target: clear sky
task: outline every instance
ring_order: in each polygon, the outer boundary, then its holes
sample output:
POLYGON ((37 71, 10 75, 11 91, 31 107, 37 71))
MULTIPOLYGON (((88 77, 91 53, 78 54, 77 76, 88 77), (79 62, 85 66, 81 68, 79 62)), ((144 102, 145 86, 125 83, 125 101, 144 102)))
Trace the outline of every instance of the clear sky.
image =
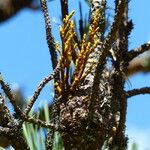
MULTIPOLYGON (((45 31, 44 20, 41 11, 34 12, 28 9, 24 9, 18 13, 15 17, 4 23, 0 25, 0 71, 3 75, 6 81, 12 85, 15 83, 19 84, 22 88, 24 92, 25 97, 27 98, 32 95, 36 87, 43 78, 51 72, 51 61, 49 55, 48 49, 45 38, 45 31)), ((131 98, 128 103, 127 122, 127 132, 132 141, 136 140, 139 144, 141 150, 142 150, 148 146, 150 150, 150 145, 147 141, 145 145, 143 142, 148 138, 150 138, 150 96, 144 95, 131 98)), ((131 0, 130 5, 130 19, 132 19, 134 24, 134 29, 130 37, 129 47, 134 48, 150 40, 150 0, 131 0)), ((59 41, 59 31, 58 33, 59 24, 61 24, 60 17, 60 6, 58 0, 53 1, 48 3, 50 14, 51 20, 53 20, 53 33, 55 37, 56 41, 59 41)), ((138 74, 128 79, 131 83, 127 83, 126 88, 129 89, 136 88, 144 86, 150 86, 150 74, 138 74)), ((52 92, 49 83, 48 85, 42 93, 43 94, 39 97, 39 101, 46 99, 51 99, 52 92)), ((69 0, 70 6, 69 11, 78 8, 78 0, 69 0)), ((87 12, 88 8, 82 0, 84 11, 87 12)), ((78 11, 76 11, 76 17, 78 17, 78 11)))

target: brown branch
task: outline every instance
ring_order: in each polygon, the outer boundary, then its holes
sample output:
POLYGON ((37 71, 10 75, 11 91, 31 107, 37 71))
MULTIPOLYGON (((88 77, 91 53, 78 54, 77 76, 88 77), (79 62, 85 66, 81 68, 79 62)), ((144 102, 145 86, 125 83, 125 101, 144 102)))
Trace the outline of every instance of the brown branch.
POLYGON ((142 94, 150 94, 150 87, 144 87, 142 88, 130 90, 126 92, 127 98, 131 98, 130 97, 142 94))
POLYGON ((0 142, 2 142, 1 140, 4 140, 2 141, 6 143, 0 143, 0 145, 5 147, 11 145, 12 145, 13 148, 17 150, 21 149, 28 150, 29 150, 29 148, 26 142, 22 136, 22 134, 21 134, 19 129, 18 131, 15 125, 13 129, 13 126, 12 128, 2 127, 0 126, 0 142))
POLYGON ((115 40, 117 38, 116 33, 118 30, 122 20, 125 7, 125 2, 123 0, 119 0, 116 10, 116 14, 115 15, 113 24, 112 24, 110 32, 109 31, 108 35, 105 40, 103 46, 102 44, 102 49, 103 49, 101 54, 100 55, 98 64, 96 68, 94 80, 92 92, 91 99, 95 99, 97 96, 98 95, 97 92, 96 92, 99 86, 100 81, 101 71, 103 71, 104 68, 103 67, 105 64, 106 59, 112 44, 115 40))
POLYGON ((132 50, 128 52, 128 55, 129 59, 128 57, 129 61, 130 61, 139 55, 149 50, 150 50, 150 42, 148 42, 143 44, 137 48, 133 49, 132 50))
POLYGON ((116 33, 118 30, 123 18, 124 8, 125 10, 125 4, 124 0, 119 0, 118 3, 116 10, 116 13, 114 18, 114 22, 112 24, 110 31, 107 36, 104 43, 104 53, 108 53, 108 52, 110 49, 112 44, 115 40, 117 38, 116 33))
POLYGON ((40 0, 41 6, 43 13, 45 21, 46 33, 47 45, 48 43, 49 51, 51 56, 52 64, 53 69, 55 69, 55 66, 56 68, 58 62, 57 59, 57 54, 55 44, 54 38, 52 34, 52 28, 50 22, 50 20, 48 12, 47 4, 46 0, 40 0))
POLYGON ((60 0, 61 4, 61 9, 62 17, 62 21, 66 16, 67 14, 68 16, 68 0, 60 0))
POLYGON ((142 58, 138 57, 130 61, 128 67, 127 68, 126 75, 129 76, 133 75, 137 73, 141 72, 145 73, 150 72, 150 65, 149 60, 150 62, 150 58, 147 58, 146 56, 144 57, 140 57, 142 58))
POLYGON ((30 100, 30 101, 26 107, 24 113, 26 115, 29 113, 33 105, 37 99, 40 94, 42 90, 49 81, 55 78, 55 75, 56 77, 58 73, 60 70, 59 65, 59 63, 55 69, 54 68, 54 73, 49 75, 43 79, 35 91, 31 99, 30 100))
MULTIPOLYGON (((99 38, 99 43, 98 47, 99 46, 101 50, 100 50, 101 52, 97 54, 101 55, 97 57, 98 61, 98 63, 95 70, 94 83, 92 80, 93 84, 91 98, 91 102, 89 108, 89 109, 91 112, 90 116, 91 115, 92 117, 93 113, 93 109, 96 103, 96 101, 98 94, 99 90, 96 89, 99 89, 101 75, 102 73, 103 68, 104 70, 104 64, 105 66, 106 59, 105 55, 109 54, 108 53, 106 50, 104 53, 103 44, 102 44, 104 41, 104 29, 105 25, 104 25, 106 5, 106 1, 101 1, 101 4, 100 4, 102 8, 101 7, 102 11, 100 12, 100 16, 101 16, 99 20, 100 23, 101 21, 102 28, 101 32, 103 33, 98 33, 101 35, 97 38, 99 38), (102 23, 103 21, 103 25, 102 23)), ((92 11, 92 7, 91 5, 91 9, 92 11)), ((91 20, 92 22, 92 17, 91 20)))
MULTIPOLYGON (((16 149, 20 149, 22 147, 24 149, 29 149, 26 147, 28 147, 25 142, 20 133, 21 130, 20 130, 22 123, 22 121, 18 120, 14 120, 5 104, 4 98, 3 98, 1 94, 0 97, 0 126, 1 124, 0 131, 0 146, 6 147, 10 145, 11 145, 16 149)), ((18 119, 21 119, 21 116, 19 116, 20 118, 18 119)), ((18 115, 17 112, 16 115, 18 115)))
POLYGON ((14 119, 11 115, 9 110, 5 104, 4 98, 0 92, 0 125, 3 126, 7 126, 8 123, 14 122, 14 119))
POLYGON ((58 130, 58 127, 52 123, 47 123, 39 119, 31 117, 28 117, 24 115, 22 115, 22 120, 33 124, 38 126, 51 129, 58 130))
POLYGON ((47 134, 46 141, 46 149, 52 149, 53 145, 54 133, 56 132, 53 130, 49 130, 47 134))
MULTIPOLYGON (((114 105, 118 105, 115 109, 114 111, 116 112, 116 111, 120 112, 120 118, 117 126, 115 136, 114 134, 113 141, 111 147, 112 149, 115 148, 117 149, 117 147, 120 149, 126 149, 127 139, 125 135, 125 127, 127 108, 127 100, 126 95, 124 90, 125 78, 123 77, 125 70, 126 72, 127 65, 126 56, 128 49, 128 38, 132 28, 128 28, 130 27, 128 23, 128 6, 129 1, 127 0, 123 0, 124 2, 124 6, 123 15, 120 26, 118 26, 118 30, 116 34, 117 36, 116 42, 115 45, 116 56, 116 60, 114 63, 115 72, 114 79, 115 83, 117 86, 114 85, 114 90, 115 96, 114 100, 115 99, 112 104, 114 105), (115 92, 118 91, 119 93, 119 95, 115 92)), ((116 0, 115 2, 116 4, 119 3, 119 0, 116 0)))
POLYGON ((20 118, 22 113, 20 108, 18 107, 14 98, 14 95, 12 93, 10 88, 8 84, 5 83, 1 75, 0 76, 0 81, 1 87, 4 92, 10 101, 10 102, 14 108, 15 114, 16 112, 16 117, 19 118, 20 118))

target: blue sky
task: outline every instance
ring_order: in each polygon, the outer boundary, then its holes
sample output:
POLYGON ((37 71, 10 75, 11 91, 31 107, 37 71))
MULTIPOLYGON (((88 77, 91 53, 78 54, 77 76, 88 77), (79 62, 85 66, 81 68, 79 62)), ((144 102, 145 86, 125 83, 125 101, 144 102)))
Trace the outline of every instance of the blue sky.
MULTIPOLYGON (((0 71, 3 75, 6 81, 12 85, 16 83, 20 85, 24 91, 25 98, 27 98, 32 95, 36 87, 43 78, 51 72, 51 61, 49 55, 48 49, 45 38, 45 31, 44 20, 41 11, 34 12, 27 9, 25 9, 20 12, 15 17, 4 23, 0 25, 0 56, 1 54, 0 63, 0 71)), ((128 103, 127 122, 127 133, 130 133, 129 137, 134 140, 141 141, 135 137, 142 137, 141 135, 145 136, 150 138, 150 102, 150 95, 144 95, 131 98, 128 103), (132 132, 133 130, 143 134, 137 135, 132 132)), ((129 47, 134 48, 150 40, 150 1, 148 0, 139 1, 135 0, 130 1, 130 17, 133 21, 134 25, 134 29, 130 37, 129 47)), ((56 41, 59 41, 59 31, 58 33, 59 24, 61 24, 60 17, 60 6, 58 0, 54 0, 48 4, 53 27, 53 33, 55 37, 56 41)), ((141 87, 150 85, 150 74, 138 74, 129 78, 130 83, 127 83, 126 88, 129 89, 141 87)), ((49 83, 44 90, 39 98, 39 102, 45 99, 51 100, 52 90, 49 83)), ((70 0, 70 11, 78 7, 78 1, 70 0)), ((87 11, 88 7, 84 5, 84 11, 87 11)), ((76 11, 76 18, 78 15, 78 11, 76 11)), ((150 143, 146 146, 150 148, 150 143)))

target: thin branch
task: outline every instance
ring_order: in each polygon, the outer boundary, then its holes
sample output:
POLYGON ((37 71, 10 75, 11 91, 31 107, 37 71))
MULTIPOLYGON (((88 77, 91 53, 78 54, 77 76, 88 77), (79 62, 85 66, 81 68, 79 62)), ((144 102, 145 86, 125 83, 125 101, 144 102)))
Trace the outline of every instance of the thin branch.
POLYGON ((61 4, 61 9, 62 17, 62 21, 66 16, 67 14, 68 16, 68 0, 60 0, 61 4))
POLYGON ((130 90, 126 92, 127 98, 131 98, 130 97, 142 94, 150 94, 150 87, 142 87, 144 88, 130 90))
POLYGON ((54 38, 52 34, 52 30, 49 16, 48 11, 47 4, 46 0, 40 0, 41 6, 43 13, 45 21, 46 31, 46 35, 47 43, 49 48, 50 56, 51 54, 52 66, 54 70, 55 68, 56 67, 58 62, 57 59, 57 53, 56 51, 54 38))
POLYGON ((4 141, 2 142, 5 142, 5 138, 6 138, 6 142, 9 142, 5 144, 8 146, 11 145, 14 149, 18 150, 20 149, 29 150, 29 148, 26 142, 22 136, 23 135, 19 132, 21 131, 16 130, 15 126, 14 128, 1 127, 0 125, 0 136, 1 136, 5 137, 3 139, 4 141))
POLYGON ((0 125, 6 126, 8 123, 14 122, 14 119, 11 115, 9 110, 5 104, 4 98, 0 92, 0 125))
POLYGON ((22 115, 22 120, 33 124, 41 127, 52 129, 57 130, 58 127, 52 123, 47 123, 39 119, 31 117, 27 117, 24 115, 22 115))
POLYGON ((10 101, 10 102, 14 108, 15 114, 16 112, 16 117, 20 118, 22 113, 20 108, 18 107, 14 98, 14 97, 13 93, 12 93, 10 88, 8 84, 5 83, 1 75, 0 76, 0 81, 1 87, 4 92, 10 101))
POLYGON ((30 111, 33 105, 37 99, 40 94, 42 90, 49 81, 55 78, 56 75, 57 77, 57 75, 60 70, 59 65, 59 63, 55 69, 54 68, 54 73, 49 75, 43 79, 35 91, 31 99, 30 100, 30 101, 25 109, 24 114, 27 115, 30 111))
POLYGON ((116 33, 118 30, 122 20, 124 11, 125 9, 125 2, 123 0, 119 0, 118 4, 116 8, 116 13, 115 15, 113 24, 112 24, 110 32, 109 32, 107 37, 106 38, 104 42, 104 44, 102 44, 102 49, 103 49, 102 53, 100 53, 99 61, 97 66, 96 68, 94 80, 93 86, 93 90, 92 94, 91 99, 95 99, 97 97, 97 93, 95 89, 98 89, 99 83, 100 81, 101 71, 103 71, 103 67, 105 64, 106 59, 108 54, 109 54, 109 50, 111 49, 112 44, 115 40, 117 38, 116 33))
POLYGON ((150 50, 150 42, 148 42, 143 44, 137 48, 133 49, 132 50, 128 52, 129 61, 130 61, 139 55, 149 50, 150 50))
MULTIPOLYGON (((106 64, 106 59, 105 55, 109 54, 108 53, 106 50, 105 52, 103 48, 104 36, 104 31, 105 25, 104 25, 106 5, 106 0, 103 1, 102 0, 100 4, 99 4, 101 7, 100 16, 102 17, 99 19, 99 23, 102 25, 101 29, 101 33, 98 33, 101 35, 98 35, 99 40, 99 44, 97 48, 102 50, 98 50, 99 54, 98 52, 98 58, 97 56, 98 61, 97 65, 95 67, 95 71, 94 80, 92 88, 91 101, 89 108, 91 112, 91 116, 94 114, 92 114, 94 109, 92 108, 95 106, 97 97, 99 95, 98 92, 100 91, 96 89, 99 89, 101 75, 104 68, 105 62, 106 64)), ((91 14, 91 18, 93 15, 95 14, 91 14)), ((91 6, 91 11, 92 9, 92 4, 91 6)))
MULTIPOLYGON (((112 149, 116 147, 117 146, 121 149, 125 149, 126 145, 126 143, 125 128, 126 117, 127 109, 127 101, 125 93, 124 88, 125 79, 124 79, 123 75, 125 71, 127 66, 126 57, 125 57, 127 53, 128 49, 128 39, 130 31, 128 24, 128 10, 129 2, 128 0, 124 0, 124 5, 121 23, 116 34, 117 36, 116 42, 115 45, 116 45, 117 59, 115 63, 114 61, 114 65, 116 72, 113 80, 115 81, 116 79, 117 88, 114 87, 114 90, 118 91, 120 93, 119 97, 116 93, 116 99, 115 101, 114 101, 118 108, 117 107, 115 111, 120 111, 120 119, 118 123, 119 123, 115 134, 114 139, 111 146, 112 146, 112 149), (118 105, 118 100, 118 99, 120 104, 118 105), (118 71, 118 76, 117 74, 118 71)), ((119 2, 119 0, 115 0, 116 6, 119 2)))
POLYGON ((126 76, 128 76, 128 77, 140 72, 147 73, 145 72, 150 72, 150 63, 149 62, 150 58, 144 57, 142 58, 136 58, 130 61, 128 67, 127 66, 126 76))
POLYGON ((49 130, 47 134, 46 141, 46 149, 52 149, 53 145, 54 133, 56 132, 53 130, 49 130))
POLYGON ((114 22, 113 22, 109 33, 108 34, 108 35, 105 40, 104 45, 104 53, 108 53, 108 52, 110 49, 112 44, 115 40, 117 37, 116 38, 116 33, 118 30, 122 20, 125 7, 125 3, 124 0, 119 0, 118 3, 116 10, 116 13, 114 18, 114 22))

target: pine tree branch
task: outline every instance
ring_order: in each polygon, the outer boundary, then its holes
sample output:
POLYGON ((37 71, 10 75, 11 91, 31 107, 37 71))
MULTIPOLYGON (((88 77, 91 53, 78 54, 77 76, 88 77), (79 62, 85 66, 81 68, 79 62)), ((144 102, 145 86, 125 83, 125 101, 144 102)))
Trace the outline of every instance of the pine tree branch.
POLYGON ((91 99, 92 101, 91 106, 93 102, 94 104, 94 100, 97 98, 98 92, 97 94, 97 90, 99 87, 100 79, 101 75, 101 71, 102 72, 104 68, 102 67, 105 65, 105 61, 106 59, 113 42, 114 42, 117 37, 116 36, 116 32, 118 31, 119 27, 120 24, 122 20, 125 7, 124 1, 123 0, 119 0, 119 2, 117 6, 116 13, 113 24, 112 25, 110 32, 109 31, 108 35, 105 40, 103 46, 102 44, 102 49, 103 49, 101 54, 100 55, 99 62, 96 68, 94 80, 92 92, 91 99))
MULTIPOLYGON (((20 120, 14 120, 5 104, 4 99, 1 94, 0 96, 0 146, 5 146, 12 145, 15 149, 19 149, 23 148, 24 149, 28 149, 28 147, 22 136, 20 128, 22 124, 22 120, 21 119, 22 115, 20 111, 19 113, 20 113, 18 118, 16 118, 20 120)), ((8 94, 10 99, 10 93, 7 92, 7 96, 8 94)), ((16 112, 16 116, 18 115, 17 113, 19 112, 16 112)), ((5 92, 6 94, 6 90, 5 88, 5 92)), ((12 98, 11 99, 12 101, 12 98)))
POLYGON ((22 120, 27 122, 31 123, 40 127, 49 128, 50 129, 57 130, 58 127, 52 123, 47 123, 41 120, 36 118, 30 117, 23 115, 22 116, 22 120))
POLYGON ((0 92, 0 125, 3 126, 7 126, 8 123, 14 122, 14 119, 10 113, 10 112, 6 105, 5 104, 4 98, 0 92))
POLYGON ((56 75, 57 77, 57 75, 60 70, 59 63, 55 69, 54 68, 54 73, 49 75, 43 79, 35 91, 31 99, 30 100, 30 101, 26 107, 24 113, 26 115, 29 113, 33 105, 37 99, 40 94, 42 90, 49 81, 55 78, 56 75))
POLYGON ((127 68, 126 74, 127 76, 131 76, 135 74, 140 72, 145 73, 150 72, 150 55, 148 58, 145 54, 144 57, 137 57, 129 62, 129 64, 127 68))
POLYGON ((49 130, 47 134, 46 141, 46 149, 52 149, 53 145, 54 133, 56 132, 53 130, 49 130))
POLYGON ((150 94, 150 87, 144 87, 142 88, 130 90, 126 92, 127 98, 128 98, 142 94, 150 94))
POLYGON ((60 0, 61 6, 61 7, 62 21, 66 16, 67 14, 68 16, 68 0, 60 0))
POLYGON ((55 66, 56 68, 58 62, 57 59, 57 54, 55 44, 54 38, 52 34, 52 29, 49 16, 48 11, 47 4, 46 0, 40 0, 41 6, 43 13, 45 21, 46 34, 46 38, 49 50, 51 56, 52 64, 53 69, 55 69, 55 66))
POLYGON ((0 84, 2 89, 10 101, 10 102, 14 108, 15 114, 16 112, 16 117, 19 118, 21 118, 21 114, 22 114, 21 110, 17 105, 15 100, 14 97, 13 93, 12 93, 10 88, 8 84, 7 85, 0 74, 0 84))
POLYGON ((22 136, 22 134, 20 134, 20 130, 17 130, 16 126, 13 127, 15 128, 11 127, 13 128, 1 127, 0 125, 0 138, 3 138, 4 141, 2 141, 7 143, 2 143, 2 145, 7 146, 12 145, 13 148, 17 150, 23 149, 25 150, 29 150, 29 148, 26 142, 22 136))
POLYGON ((111 47, 113 42, 114 42, 117 37, 116 36, 116 32, 118 31, 120 24, 122 20, 125 7, 125 2, 123 0, 119 0, 118 3, 117 7, 116 8, 116 13, 114 18, 114 22, 112 24, 110 31, 107 36, 104 44, 104 50, 105 48, 104 53, 106 50, 108 54, 108 50, 109 51, 111 47))
POLYGON ((148 43, 145 43, 140 46, 136 48, 131 50, 131 51, 128 52, 128 57, 129 61, 130 61, 141 54, 149 50, 150 50, 150 42, 146 42, 148 43))

